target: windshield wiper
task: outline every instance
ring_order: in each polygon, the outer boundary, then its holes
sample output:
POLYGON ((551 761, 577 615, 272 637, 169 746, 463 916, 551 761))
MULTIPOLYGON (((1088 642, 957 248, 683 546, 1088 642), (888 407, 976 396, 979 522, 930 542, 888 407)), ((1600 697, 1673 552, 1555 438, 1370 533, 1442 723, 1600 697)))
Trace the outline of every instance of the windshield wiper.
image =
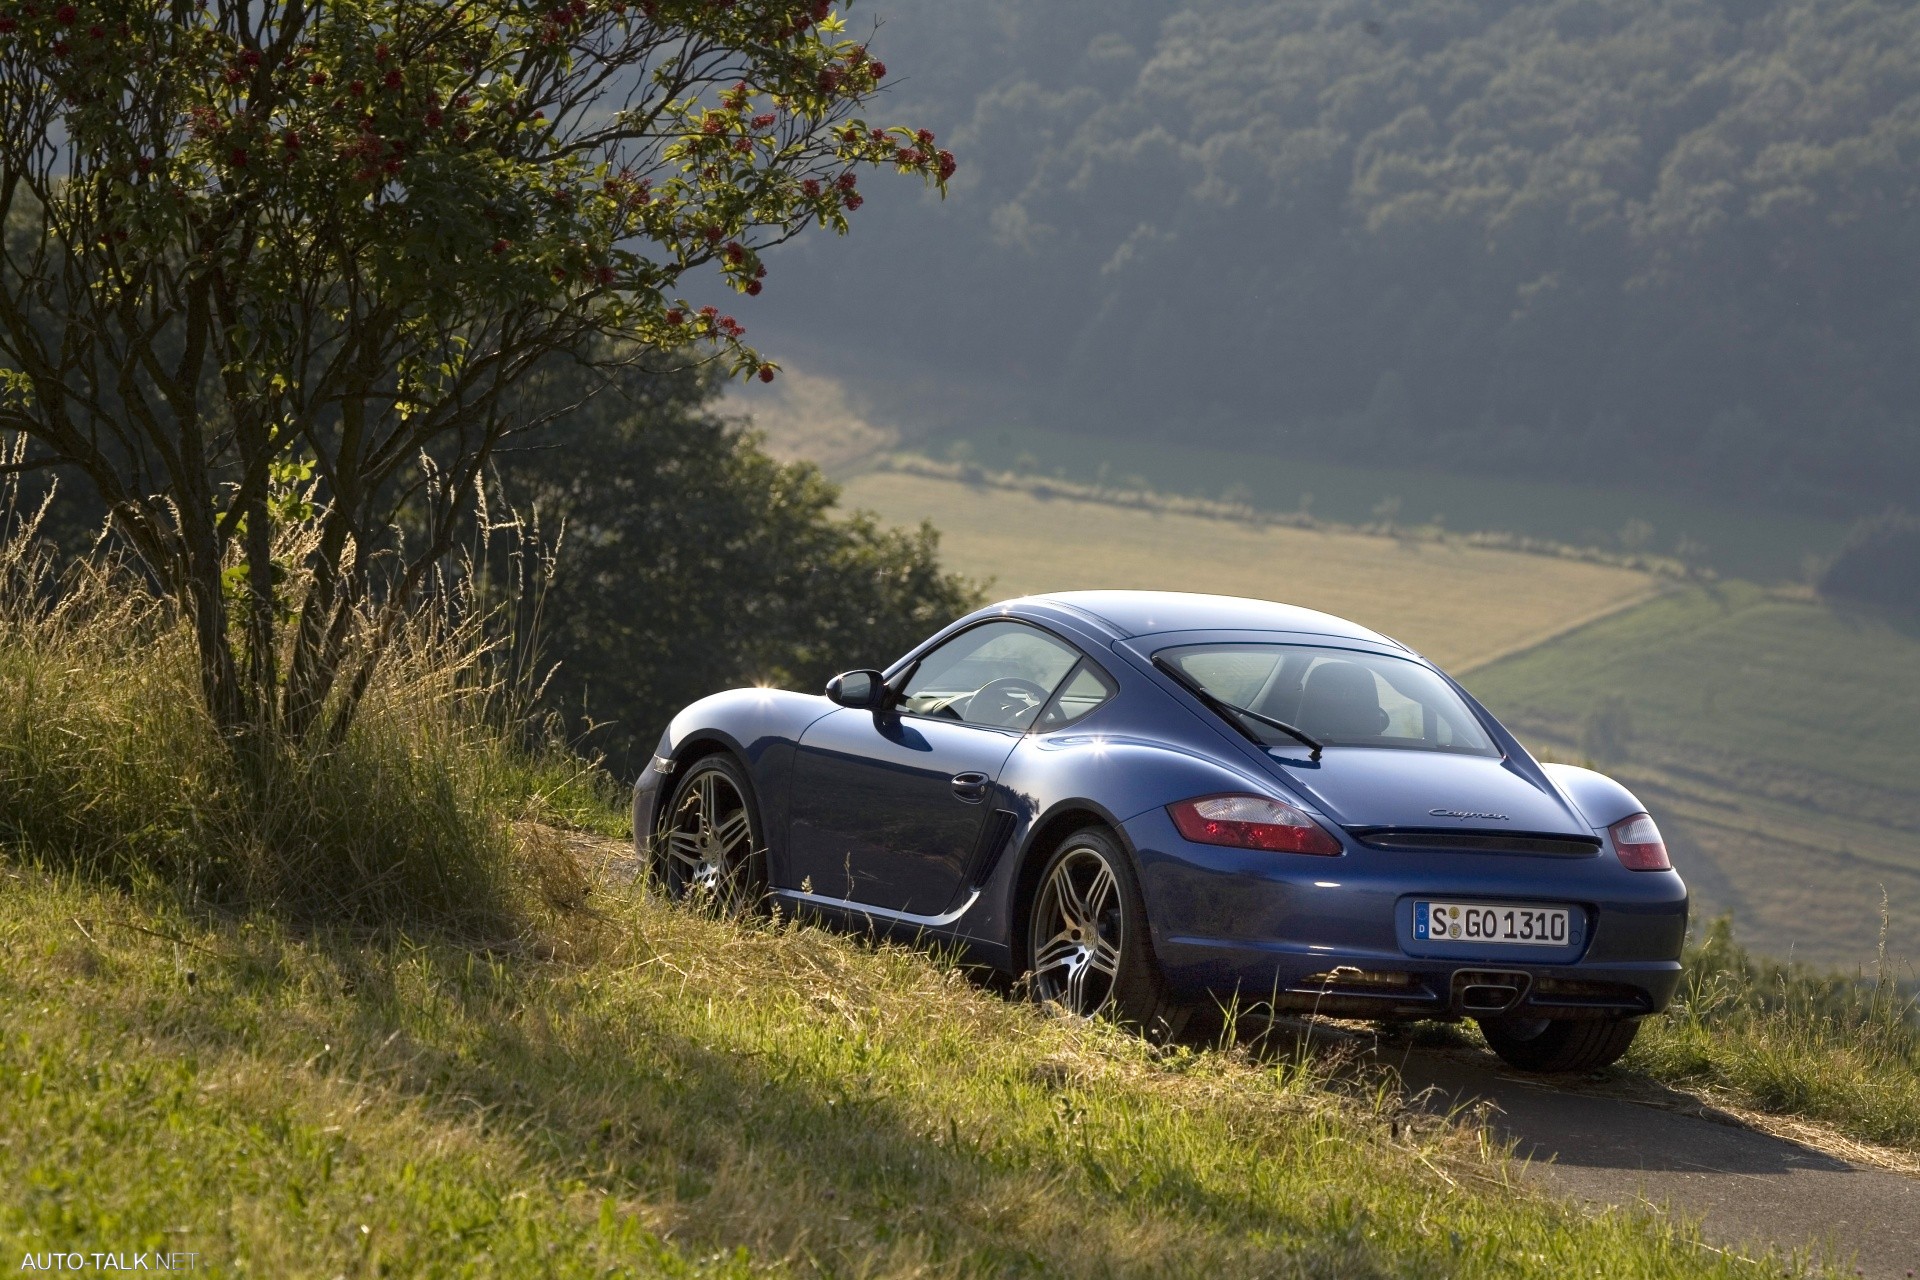
POLYGON ((1301 730, 1280 720, 1225 701, 1212 694, 1192 680, 1171 662, 1156 657, 1152 660, 1155 666, 1198 699, 1239 728, 1243 734, 1263 747, 1267 745, 1241 722, 1230 717, 1243 717, 1289 735, 1311 750, 1311 759, 1317 762, 1321 756, 1322 744, 1301 730))

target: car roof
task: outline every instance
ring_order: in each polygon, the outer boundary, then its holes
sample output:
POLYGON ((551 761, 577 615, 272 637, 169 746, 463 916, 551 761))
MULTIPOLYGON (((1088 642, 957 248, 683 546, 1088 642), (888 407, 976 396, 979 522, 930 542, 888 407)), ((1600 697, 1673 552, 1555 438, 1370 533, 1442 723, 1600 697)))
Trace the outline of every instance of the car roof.
POLYGON ((1243 597, 1164 591, 1094 590, 1049 593, 1025 598, 1028 603, 1044 602, 1063 606, 1100 621, 1124 638, 1174 632, 1205 631, 1269 631, 1360 639, 1401 648, 1397 641, 1338 616, 1290 605, 1243 597))

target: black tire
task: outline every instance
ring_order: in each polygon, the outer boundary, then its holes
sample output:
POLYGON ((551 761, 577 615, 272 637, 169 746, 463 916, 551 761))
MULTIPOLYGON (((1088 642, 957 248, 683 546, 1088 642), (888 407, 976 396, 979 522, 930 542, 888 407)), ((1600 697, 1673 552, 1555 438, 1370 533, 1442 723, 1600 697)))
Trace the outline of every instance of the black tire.
POLYGON ((1610 1065, 1624 1055, 1638 1033, 1638 1018, 1619 1018, 1595 1020, 1564 1020, 1501 1018, 1479 1019, 1480 1029, 1489 1046, 1504 1062, 1519 1070, 1536 1073, 1560 1073, 1592 1071, 1610 1065))
POLYGON ((766 845, 750 782, 741 766, 727 755, 712 755, 688 765, 675 786, 655 838, 652 872, 671 901, 691 901, 726 915, 761 909, 767 898, 766 845))
POLYGON ((1182 1033, 1190 1011, 1172 999, 1152 951, 1143 899, 1128 855, 1113 836, 1102 828, 1088 827, 1065 838, 1043 864, 1025 920, 1022 964, 1030 992, 1037 1002, 1056 1005, 1075 1017, 1103 1016, 1142 1032, 1155 1042, 1167 1042, 1182 1033), (1077 887, 1080 911, 1068 900, 1067 889, 1077 887), (1091 921, 1073 917, 1091 913, 1091 921))

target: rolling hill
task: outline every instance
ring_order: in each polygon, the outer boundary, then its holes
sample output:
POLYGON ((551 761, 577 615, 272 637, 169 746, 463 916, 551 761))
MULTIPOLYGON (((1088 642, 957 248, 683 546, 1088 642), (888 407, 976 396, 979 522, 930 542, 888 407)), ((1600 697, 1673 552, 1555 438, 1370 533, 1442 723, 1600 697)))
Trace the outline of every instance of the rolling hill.
POLYGON ((936 131, 961 165, 947 197, 877 189, 850 242, 814 237, 774 257, 765 296, 741 317, 776 350, 850 381, 908 428, 968 434, 983 420, 1236 447, 1290 459, 1631 484, 1849 518, 1857 507, 1910 501, 1920 484, 1920 365, 1910 354, 1920 281, 1911 245, 1920 223, 1920 9, 1897 0, 875 0, 853 11, 892 67, 887 114, 936 131))
POLYGON ((841 501, 905 525, 932 518, 952 568, 994 581, 996 593, 1117 586, 1208 591, 1283 599, 1353 618, 1404 640, 1453 670, 1533 746, 1554 759, 1590 760, 1632 784, 1661 820, 1696 894, 1697 920, 1727 911, 1756 950, 1827 965, 1871 967, 1881 928, 1881 891, 1886 893, 1892 955, 1910 964, 1920 951, 1920 775, 1920 639, 1884 623, 1836 611, 1804 594, 1734 581, 1685 585, 1609 565, 1481 547, 1259 524, 1024 493, 896 472, 872 472, 850 480, 841 501))
POLYGON ((1472 665, 1543 641, 1573 625, 1650 597, 1661 588, 1658 579, 1632 570, 1484 548, 1250 523, 1015 492, 896 472, 876 472, 854 478, 843 489, 842 506, 869 509, 900 525, 929 518, 941 532, 944 559, 953 569, 991 581, 990 594, 1008 596, 1051 590, 1116 587, 1197 591, 1276 598, 1353 618, 1403 640, 1449 665, 1472 665))
POLYGON ((1466 683, 1529 741, 1570 757, 1595 754, 1655 807, 1696 892, 1700 915, 1730 911, 1745 939, 1759 950, 1822 964, 1871 967, 1885 891, 1891 954, 1911 964, 1920 954, 1920 715, 1920 639, 1880 621, 1839 612, 1815 601, 1732 583, 1671 594, 1466 675, 1466 683))

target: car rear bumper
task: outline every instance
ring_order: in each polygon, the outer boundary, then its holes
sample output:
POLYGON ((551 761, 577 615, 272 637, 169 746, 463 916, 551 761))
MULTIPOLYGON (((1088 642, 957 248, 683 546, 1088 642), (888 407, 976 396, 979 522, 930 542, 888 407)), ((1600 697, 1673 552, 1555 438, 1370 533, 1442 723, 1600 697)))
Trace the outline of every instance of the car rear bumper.
POLYGON ((1304 955, 1279 948, 1182 938, 1156 944, 1156 952, 1175 990, 1187 998, 1236 999, 1243 1008, 1270 1005, 1276 1009, 1353 1018, 1436 1018, 1507 1015, 1575 1019, 1638 1016, 1659 1011, 1667 1005, 1680 978, 1679 961, 1656 961, 1638 965, 1543 966, 1501 955, 1472 962, 1442 962, 1325 951, 1304 955))
POLYGON ((1342 857, 1315 857, 1192 844, 1182 839, 1163 810, 1154 809, 1123 825, 1136 855, 1156 956, 1174 989, 1191 999, 1204 996, 1354 1017, 1434 1017, 1501 1013, 1572 1018, 1647 1014, 1665 1008, 1678 982, 1688 909, 1686 886, 1674 872, 1631 872, 1607 849, 1589 857, 1377 850, 1348 839, 1342 857), (1422 899, 1493 905, 1518 904, 1565 906, 1571 911, 1570 938, 1558 946, 1417 939, 1413 904, 1422 899))

